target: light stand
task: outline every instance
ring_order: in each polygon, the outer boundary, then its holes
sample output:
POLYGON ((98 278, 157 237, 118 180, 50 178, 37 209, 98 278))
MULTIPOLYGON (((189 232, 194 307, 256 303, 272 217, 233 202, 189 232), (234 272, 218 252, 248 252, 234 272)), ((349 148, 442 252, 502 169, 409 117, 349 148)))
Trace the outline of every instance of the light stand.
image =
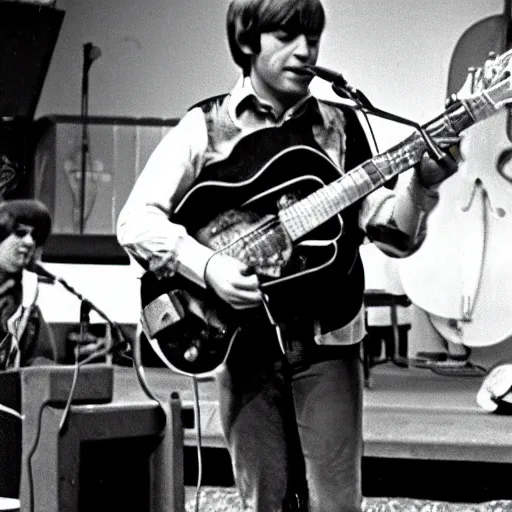
POLYGON ((101 56, 101 49, 89 42, 83 45, 83 65, 81 95, 81 111, 82 133, 81 155, 80 194, 80 234, 84 234, 85 222, 85 206, 86 184, 87 163, 89 154, 88 117, 89 76, 89 70, 93 62, 101 56))

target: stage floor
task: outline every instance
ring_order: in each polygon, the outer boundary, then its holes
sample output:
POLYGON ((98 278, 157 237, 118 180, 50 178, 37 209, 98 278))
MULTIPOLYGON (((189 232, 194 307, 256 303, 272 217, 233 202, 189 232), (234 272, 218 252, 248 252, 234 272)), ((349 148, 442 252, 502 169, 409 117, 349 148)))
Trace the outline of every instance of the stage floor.
MULTIPOLYGON (((372 388, 364 391, 364 427, 363 432, 365 456, 374 457, 507 463, 512 462, 511 417, 493 415, 485 412, 477 406, 475 397, 481 382, 481 377, 438 375, 427 369, 401 368, 388 363, 372 368, 372 388)), ((202 443, 204 447, 224 448, 219 419, 216 385, 214 381, 199 382, 202 443)), ((193 389, 191 379, 174 373, 166 369, 146 368, 145 375, 150 388, 159 398, 166 400, 174 390, 179 393, 184 408, 190 413, 193 405, 193 389)), ((148 400, 137 380, 134 368, 116 368, 114 383, 114 399, 134 401, 148 400)), ((193 426, 190 422, 191 414, 186 414, 188 419, 185 425, 185 445, 192 446, 196 444, 196 436, 193 426)))
MULTIPOLYGON (((508 500, 495 500, 479 503, 457 503, 445 501, 401 498, 377 497, 379 498, 367 497, 363 499, 361 512, 510 512, 512 508, 512 502, 508 500)), ((201 490, 199 502, 201 512, 243 512, 243 506, 235 488, 228 488, 206 487, 201 490)), ((186 488, 185 512, 195 512, 195 488, 186 488)))

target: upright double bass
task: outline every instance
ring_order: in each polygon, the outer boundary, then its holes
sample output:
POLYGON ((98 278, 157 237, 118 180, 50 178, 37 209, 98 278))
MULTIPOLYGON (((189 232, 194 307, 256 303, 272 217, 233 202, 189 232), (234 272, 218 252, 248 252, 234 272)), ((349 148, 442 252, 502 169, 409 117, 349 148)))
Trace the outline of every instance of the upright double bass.
MULTIPOLYGON (((405 291, 412 301, 429 315, 434 326, 445 339, 472 347, 487 346, 499 343, 512 336, 512 146, 510 109, 506 108, 481 124, 473 126, 464 133, 460 148, 461 160, 458 172, 440 186, 440 202, 429 218, 427 239, 417 253, 399 262, 399 273, 405 291)), ((480 21, 468 29, 461 37, 453 53, 448 88, 448 98, 460 90, 471 92, 492 79, 494 55, 510 49, 511 43, 511 0, 506 0, 503 13, 480 21)))

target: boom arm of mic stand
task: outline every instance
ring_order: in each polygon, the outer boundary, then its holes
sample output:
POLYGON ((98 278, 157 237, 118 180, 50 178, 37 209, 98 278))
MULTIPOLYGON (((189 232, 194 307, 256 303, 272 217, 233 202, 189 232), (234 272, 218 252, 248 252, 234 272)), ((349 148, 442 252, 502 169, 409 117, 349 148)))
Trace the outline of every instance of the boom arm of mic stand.
POLYGON ((55 281, 57 281, 71 293, 81 300, 83 304, 85 301, 88 307, 93 310, 109 323, 112 326, 120 332, 124 341, 130 345, 133 349, 134 355, 134 366, 137 378, 142 389, 149 398, 157 402, 161 410, 165 411, 165 408, 162 402, 151 390, 146 378, 143 367, 140 349, 140 342, 137 340, 133 340, 122 328, 117 322, 113 322, 102 310, 97 307, 90 301, 86 299, 76 290, 61 277, 55 275, 55 281))
POLYGON ((424 139, 429 154, 437 163, 444 163, 447 156, 440 148, 422 126, 418 123, 384 110, 375 107, 363 93, 357 90, 353 92, 346 90, 332 82, 332 89, 339 97, 346 98, 348 96, 355 101, 358 105, 357 109, 362 110, 372 115, 402 124, 410 126, 416 129, 424 139))
POLYGON ((111 320, 104 312, 81 294, 65 281, 62 277, 56 276, 55 280, 65 287, 68 291, 77 297, 82 303, 86 302, 92 311, 93 310, 101 317, 110 325, 116 329, 122 334, 123 338, 128 344, 133 345, 133 340, 126 333, 118 323, 111 320))

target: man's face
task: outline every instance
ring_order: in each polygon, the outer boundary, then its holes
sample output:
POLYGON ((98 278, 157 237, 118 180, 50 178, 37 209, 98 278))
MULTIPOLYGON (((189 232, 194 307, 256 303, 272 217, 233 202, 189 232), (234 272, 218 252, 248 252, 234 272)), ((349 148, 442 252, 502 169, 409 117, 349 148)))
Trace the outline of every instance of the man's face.
POLYGON ((36 246, 35 242, 32 235, 34 227, 18 223, 12 233, 0 243, 0 271, 11 273, 17 273, 26 267, 33 258, 36 246))
POLYGON ((251 72, 251 81, 258 95, 270 102, 285 109, 291 106, 299 99, 308 93, 308 88, 313 76, 305 70, 305 65, 314 65, 318 57, 320 35, 291 34, 283 30, 261 34, 260 43, 261 49, 259 53, 253 56, 251 72))

